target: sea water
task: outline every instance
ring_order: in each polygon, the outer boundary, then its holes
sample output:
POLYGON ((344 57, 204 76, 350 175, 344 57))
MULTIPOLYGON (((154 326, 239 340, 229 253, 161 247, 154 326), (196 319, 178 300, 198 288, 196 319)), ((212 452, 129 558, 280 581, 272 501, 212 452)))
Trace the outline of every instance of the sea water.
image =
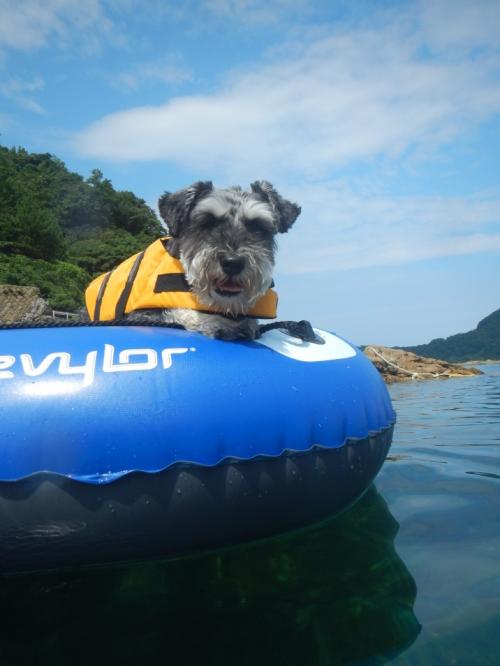
POLYGON ((479 366, 485 374, 477 377, 394 385, 391 392, 398 415, 398 425, 391 454, 376 482, 379 491, 387 501, 390 512, 400 525, 394 546, 415 581, 417 592, 413 611, 422 627, 418 639, 394 662, 400 664, 429 664, 500 665, 500 365, 479 366))
POLYGON ((23 664, 77 665, 116 664, 156 665, 307 666, 400 664, 405 665, 500 666, 500 365, 487 365, 484 376, 393 385, 390 389, 399 418, 390 455, 375 483, 356 504, 341 515, 291 535, 196 557, 102 569, 0 578, 0 666, 23 664))

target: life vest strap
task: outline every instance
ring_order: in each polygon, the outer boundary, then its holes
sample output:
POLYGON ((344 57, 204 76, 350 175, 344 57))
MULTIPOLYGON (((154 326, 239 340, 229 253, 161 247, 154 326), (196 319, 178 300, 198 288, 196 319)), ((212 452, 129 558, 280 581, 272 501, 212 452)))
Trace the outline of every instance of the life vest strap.
POLYGON ((165 273, 158 275, 154 288, 154 293, 159 293, 172 291, 175 292, 187 292, 192 291, 192 289, 188 282, 184 273, 165 273))
POLYGON ((110 278, 113 271, 109 271, 104 277, 99 288, 95 306, 94 313, 93 317, 94 321, 99 321, 100 317, 100 311, 106 288, 110 278))
POLYGON ((134 281, 137 275, 140 265, 145 253, 145 250, 138 254, 132 266, 123 289, 116 306, 115 313, 115 319, 121 319, 124 315, 129 296, 133 286, 134 281))

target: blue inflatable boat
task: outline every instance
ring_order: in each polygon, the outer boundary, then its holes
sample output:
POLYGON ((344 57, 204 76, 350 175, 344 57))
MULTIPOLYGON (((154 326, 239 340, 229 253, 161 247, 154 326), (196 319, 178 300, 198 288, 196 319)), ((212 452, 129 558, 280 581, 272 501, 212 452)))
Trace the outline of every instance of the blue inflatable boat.
POLYGON ((360 351, 336 335, 315 329, 316 341, 307 343, 281 330, 269 330, 256 342, 224 342, 183 330, 151 327, 81 327, 0 330, 0 567, 3 572, 43 569, 178 555, 269 536, 316 521, 348 506, 363 493, 380 469, 390 445, 395 415, 385 386, 378 372, 360 351))

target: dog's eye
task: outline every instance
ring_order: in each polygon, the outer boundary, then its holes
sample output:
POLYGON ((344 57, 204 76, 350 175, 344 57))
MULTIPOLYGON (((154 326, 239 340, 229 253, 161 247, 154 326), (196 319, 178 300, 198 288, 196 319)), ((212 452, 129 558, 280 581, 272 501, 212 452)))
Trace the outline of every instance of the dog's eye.
POLYGON ((267 222, 259 218, 253 218, 245 221, 245 225, 248 230, 252 233, 269 234, 270 232, 269 226, 267 222))
POLYGON ((210 213, 208 213, 202 216, 204 217, 201 220, 201 225, 205 228, 212 228, 216 226, 222 222, 222 219, 217 217, 210 213))

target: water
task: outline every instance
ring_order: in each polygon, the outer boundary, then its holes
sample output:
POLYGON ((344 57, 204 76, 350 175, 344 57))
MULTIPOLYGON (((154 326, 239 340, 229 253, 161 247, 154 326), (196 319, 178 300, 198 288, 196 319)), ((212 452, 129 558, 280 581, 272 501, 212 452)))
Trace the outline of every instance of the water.
POLYGON ((417 640, 395 663, 402 664, 441 664, 500 665, 500 365, 480 366, 486 374, 482 377, 397 385, 390 390, 400 419, 390 458, 377 481, 377 487, 387 501, 391 513, 401 526, 394 546, 418 585, 414 612, 423 628, 417 640))
POLYGON ((500 665, 500 365, 489 365, 483 377, 395 385, 391 389, 399 419, 391 454, 375 484, 355 506, 336 518, 294 534, 247 546, 177 561, 145 563, 105 569, 33 575, 0 580, 0 603, 4 614, 0 627, 0 666, 18 665, 157 664, 239 666, 253 665, 322 666, 341 664, 372 666, 387 663, 399 665, 500 665))

